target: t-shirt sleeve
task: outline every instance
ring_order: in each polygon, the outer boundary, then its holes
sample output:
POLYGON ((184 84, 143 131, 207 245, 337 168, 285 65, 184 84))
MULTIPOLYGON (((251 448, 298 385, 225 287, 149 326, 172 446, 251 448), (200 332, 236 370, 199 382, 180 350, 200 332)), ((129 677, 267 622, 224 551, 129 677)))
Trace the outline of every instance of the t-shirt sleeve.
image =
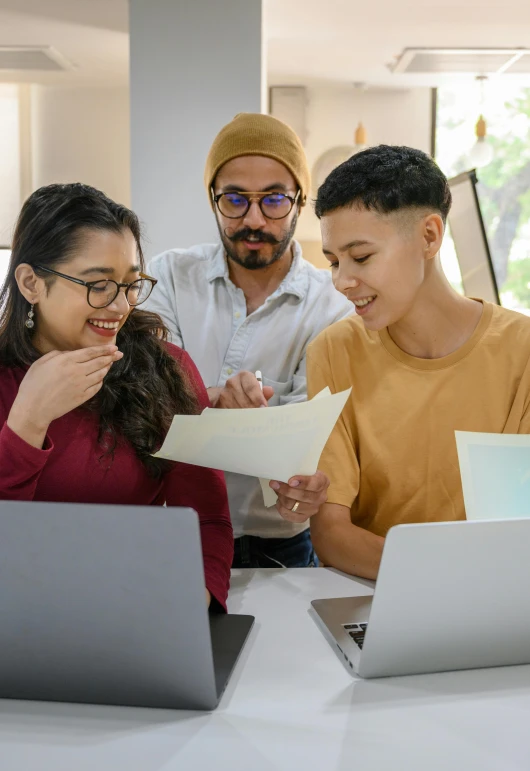
POLYGON ((530 434, 530 405, 526 410, 522 416, 519 426, 518 433, 521 434, 530 434))
MULTIPOLYGON (((226 607, 234 549, 233 534, 224 475, 221 471, 176 462, 164 480, 164 486, 167 505, 189 507, 197 512, 199 519, 206 586, 212 596, 212 609, 221 609, 226 611, 226 607)), ((170 350, 187 376, 197 397, 201 409, 210 405, 206 389, 198 371, 188 354, 170 345, 170 350)))
POLYGON ((518 434, 530 434, 530 358, 526 364, 518 385, 516 394, 511 406, 511 413, 507 421, 509 428, 505 428, 506 433, 514 433, 516 430, 518 434), (516 428, 510 417, 514 413, 519 415, 518 424, 516 428))
POLYGON ((280 398, 280 405, 304 401, 308 399, 307 386, 307 352, 308 348, 321 332, 333 324, 345 318, 354 312, 354 305, 333 288, 331 281, 323 286, 320 294, 318 319, 313 320, 313 330, 295 372, 291 391, 280 398))
MULTIPOLYGON (((328 490, 328 503, 343 505, 351 509, 359 490, 360 471, 353 440, 352 425, 353 418, 351 401, 346 404, 333 429, 319 461, 319 469, 327 475, 330 480, 330 486, 328 490)), ((325 337, 322 336, 309 346, 307 357, 308 399, 312 398, 328 386, 333 394, 339 390, 335 385, 325 337)))

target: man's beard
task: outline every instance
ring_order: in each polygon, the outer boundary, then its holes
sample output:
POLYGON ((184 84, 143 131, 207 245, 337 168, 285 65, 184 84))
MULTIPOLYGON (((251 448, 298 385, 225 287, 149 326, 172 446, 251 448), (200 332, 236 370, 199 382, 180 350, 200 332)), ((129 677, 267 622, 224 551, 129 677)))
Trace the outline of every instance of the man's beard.
POLYGON ((223 232, 218 221, 220 237, 229 259, 249 270, 259 270, 270 266, 282 258, 289 247, 293 238, 299 214, 295 214, 289 228, 285 231, 280 240, 271 235, 260 230, 253 230, 249 228, 244 228, 229 235, 227 229, 223 232), (240 257, 235 248, 237 243, 248 240, 250 236, 256 237, 260 242, 273 244, 272 254, 267 258, 260 255, 260 250, 250 251, 245 257, 240 257))

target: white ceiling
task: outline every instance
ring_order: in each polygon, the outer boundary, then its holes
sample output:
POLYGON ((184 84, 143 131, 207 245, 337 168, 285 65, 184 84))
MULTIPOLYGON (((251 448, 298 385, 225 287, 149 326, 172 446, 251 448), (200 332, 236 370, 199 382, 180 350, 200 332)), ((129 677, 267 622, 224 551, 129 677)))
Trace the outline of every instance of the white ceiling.
POLYGON ((416 0, 276 0, 267 0, 268 64, 270 82, 344 81, 361 81, 374 85, 437 85, 444 78, 418 75, 393 75, 386 66, 406 47, 513 47, 530 45, 530 2, 526 0, 416 0))
MULTIPOLYGON (((265 0, 269 83, 274 84, 301 84, 360 81, 375 86, 407 87, 413 85, 436 85, 445 79, 439 76, 392 74, 386 66, 406 47, 507 47, 530 46, 530 2, 524 0, 443 0, 389 0, 265 0)), ((126 84, 128 76, 128 15, 127 0, 0 0, 0 45, 52 45, 75 66, 72 71, 57 73, 0 73, 0 81, 26 81, 46 83, 99 84, 126 84)))
POLYGON ((89 85, 118 85, 127 83, 129 47, 128 32, 128 0, 0 0, 0 45, 37 45, 52 46, 74 66, 72 70, 58 73, 0 72, 0 81, 8 81, 89 85))

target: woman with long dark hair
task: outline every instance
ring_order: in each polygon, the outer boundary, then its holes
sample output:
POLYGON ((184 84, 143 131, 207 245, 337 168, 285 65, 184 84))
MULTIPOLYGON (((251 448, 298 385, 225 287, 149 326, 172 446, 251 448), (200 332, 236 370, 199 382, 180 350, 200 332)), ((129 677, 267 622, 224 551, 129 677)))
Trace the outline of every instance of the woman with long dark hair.
POLYGON ((174 414, 197 414, 210 403, 197 369, 185 352, 165 341, 166 330, 159 316, 138 308, 151 292, 155 280, 145 275, 139 222, 135 214, 95 189, 81 184, 57 184, 38 189, 24 204, 14 234, 10 265, 0 296, 0 499, 90 503, 189 506, 199 512, 207 594, 225 608, 233 550, 233 539, 223 474, 216 471, 163 461, 152 456, 162 444, 174 414))

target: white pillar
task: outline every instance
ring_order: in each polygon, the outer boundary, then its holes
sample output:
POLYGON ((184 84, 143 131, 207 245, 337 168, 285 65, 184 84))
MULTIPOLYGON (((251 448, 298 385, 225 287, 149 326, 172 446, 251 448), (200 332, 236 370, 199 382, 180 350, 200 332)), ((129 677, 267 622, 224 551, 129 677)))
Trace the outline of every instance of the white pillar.
POLYGON ((151 256, 166 249, 216 240, 217 232, 203 183, 204 164, 210 146, 219 129, 239 112, 260 112, 265 110, 265 66, 263 52, 262 0, 130 0, 131 179, 132 207, 144 223, 146 238, 146 255, 151 256))

